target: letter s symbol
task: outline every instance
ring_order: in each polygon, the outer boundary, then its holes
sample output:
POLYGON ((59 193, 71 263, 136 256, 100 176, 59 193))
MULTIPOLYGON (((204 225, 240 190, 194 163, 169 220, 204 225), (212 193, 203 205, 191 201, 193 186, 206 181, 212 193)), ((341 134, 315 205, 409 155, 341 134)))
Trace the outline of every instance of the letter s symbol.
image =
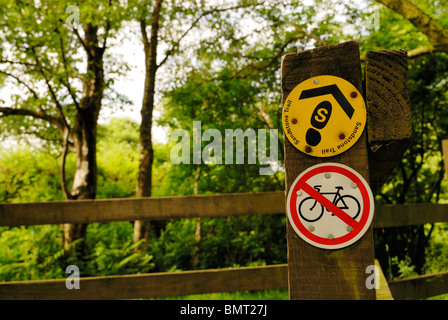
POLYGON ((317 105, 313 112, 311 116, 310 122, 311 126, 315 128, 316 129, 323 129, 327 124, 331 116, 332 112, 332 106, 330 102, 328 101, 323 101, 317 105))
POLYGON ((317 115, 315 116, 315 120, 319 122, 324 122, 326 119, 326 114, 327 116, 328 114, 328 110, 323 108, 321 108, 317 111, 317 115), (324 113, 325 115, 323 115, 324 113))

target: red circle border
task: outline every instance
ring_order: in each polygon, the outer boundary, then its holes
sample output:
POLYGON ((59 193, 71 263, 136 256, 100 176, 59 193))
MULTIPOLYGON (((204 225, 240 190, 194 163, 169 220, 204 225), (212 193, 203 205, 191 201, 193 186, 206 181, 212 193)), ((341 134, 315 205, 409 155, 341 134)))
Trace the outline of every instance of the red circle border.
POLYGON ((297 229, 301 232, 303 236, 316 243, 327 246, 338 245, 348 242, 357 236, 363 229, 369 219, 370 209, 371 207, 369 193, 363 181, 355 174, 345 168, 333 165, 322 165, 307 172, 297 181, 293 187, 289 203, 290 215, 297 229), (296 207, 297 197, 297 191, 301 190, 300 186, 308 181, 308 179, 317 174, 328 172, 333 172, 342 174, 356 183, 362 195, 363 209, 358 227, 342 237, 334 238, 332 240, 318 236, 309 231, 300 221, 296 207))

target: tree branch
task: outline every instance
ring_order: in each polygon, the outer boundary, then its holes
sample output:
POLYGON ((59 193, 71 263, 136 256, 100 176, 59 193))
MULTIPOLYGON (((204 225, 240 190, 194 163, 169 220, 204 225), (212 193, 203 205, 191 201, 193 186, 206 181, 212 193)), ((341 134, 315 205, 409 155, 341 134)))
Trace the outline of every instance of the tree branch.
POLYGON ((21 108, 19 109, 8 107, 0 107, 0 117, 19 115, 20 116, 28 116, 48 121, 56 126, 60 132, 64 132, 64 128, 65 126, 62 120, 62 119, 52 116, 49 115, 40 111, 35 111, 21 108))
POLYGON ((5 71, 0 70, 0 73, 2 73, 8 76, 13 78, 20 84, 24 85, 32 94, 36 99, 40 99, 39 98, 35 90, 34 90, 26 83, 18 77, 12 74, 5 71))
POLYGON ((142 36, 142 40, 144 47, 144 52, 147 53, 149 49, 149 40, 146 29, 146 22, 143 18, 141 21, 140 19, 140 25, 142 36))
POLYGON ((69 144, 68 140, 70 135, 70 129, 66 126, 64 130, 63 141, 63 146, 61 158, 61 168, 60 173, 61 179, 61 188, 63 192, 64 196, 66 200, 72 200, 76 198, 69 192, 66 181, 65 169, 66 163, 66 157, 68 153, 69 144))
POLYGON ((300 38, 306 37, 311 38, 315 40, 318 46, 325 46, 329 44, 324 40, 319 37, 318 36, 308 32, 307 31, 296 24, 292 22, 288 21, 280 20, 278 20, 277 19, 276 24, 287 24, 294 27, 296 30, 302 34, 301 37, 299 35, 299 39, 300 38))
POLYGON ((432 46, 423 48, 418 48, 410 51, 408 55, 414 57, 429 53, 436 51, 448 53, 448 30, 442 26, 409 0, 375 0, 396 12, 412 23, 419 31, 426 35, 432 46))
POLYGON ((269 115, 263 110, 261 102, 258 102, 254 104, 254 107, 258 110, 258 114, 264 124, 270 129, 274 129, 274 126, 269 115))
POLYGON ((78 28, 73 27, 72 29, 75 34, 89 57, 90 58, 93 60, 94 60, 94 58, 92 54, 82 38, 79 33, 77 29, 78 28))
POLYGON ((76 98, 76 97, 72 91, 72 89, 69 80, 69 75, 67 67, 67 61, 64 47, 63 38, 57 27, 56 30, 58 32, 60 39, 60 46, 62 59, 64 70, 65 70, 66 80, 61 79, 61 81, 67 89, 77 109, 81 108, 80 107, 79 103, 76 98))
MULTIPOLYGON (((101 50, 103 55, 104 51, 105 53, 106 47, 107 39, 109 35, 110 27, 111 29, 111 24, 110 19, 107 19, 106 22, 105 33, 101 50)), ((112 0, 109 0, 108 5, 110 8, 112 4, 112 0)))
POLYGON ((246 78, 257 71, 265 69, 270 66, 281 57, 284 52, 285 48, 293 41, 304 37, 304 34, 296 34, 283 43, 278 52, 266 61, 257 63, 248 64, 239 70, 236 71, 233 75, 225 76, 220 76, 213 78, 205 79, 201 81, 197 81, 198 85, 208 82, 217 80, 221 81, 238 79, 242 79, 246 78), (250 71, 245 72, 243 71, 249 70, 250 71))
POLYGON ((234 10, 245 8, 254 7, 259 5, 259 3, 254 4, 244 5, 240 5, 224 8, 216 8, 211 10, 205 11, 198 16, 191 24, 189 28, 181 35, 177 41, 173 42, 172 46, 167 52, 165 56, 162 61, 158 64, 158 67, 162 66, 172 54, 176 51, 180 44, 180 43, 194 27, 198 24, 201 19, 210 14, 222 12, 234 10))
POLYGON ((432 53, 437 50, 432 46, 427 46, 429 47, 421 47, 408 51, 408 57, 410 58, 414 58, 428 54, 432 53))
POLYGON ((30 67, 36 67, 36 65, 31 63, 20 61, 4 60, 0 60, 0 64, 8 63, 9 64, 15 64, 24 65, 30 67))
POLYGON ((205 16, 204 12, 203 14, 200 15, 190 26, 179 38, 176 42, 174 42, 171 48, 172 49, 167 50, 167 52, 165 56, 162 61, 158 64, 157 68, 161 67, 174 52, 178 47, 180 44, 180 43, 185 37, 195 26, 201 19, 201 18, 205 16))
MULTIPOLYGON (((440 193, 440 186, 444 178, 444 171, 443 169, 444 165, 444 161, 442 158, 439 162, 438 166, 439 168, 438 173, 435 178, 431 188, 427 196, 426 202, 430 203, 432 199, 437 190, 439 190, 440 193)), ((438 197, 436 194, 436 198, 438 197)))
POLYGON ((39 70, 45 81, 50 92, 50 94, 54 102, 59 113, 61 119, 65 127, 69 127, 69 126, 62 108, 62 106, 59 101, 54 90, 53 89, 42 67, 41 68, 42 65, 39 60, 35 52, 34 48, 32 48, 32 51, 35 57, 36 65, 38 66, 39 70))
MULTIPOLYGON (((33 89, 26 83, 18 77, 12 74, 5 71, 0 70, 0 73, 2 73, 8 76, 13 78, 20 84, 24 85, 32 94, 36 100, 38 100, 40 99, 36 91, 33 89)), ((42 104, 39 104, 40 113, 45 114, 45 110, 43 109, 42 104)))

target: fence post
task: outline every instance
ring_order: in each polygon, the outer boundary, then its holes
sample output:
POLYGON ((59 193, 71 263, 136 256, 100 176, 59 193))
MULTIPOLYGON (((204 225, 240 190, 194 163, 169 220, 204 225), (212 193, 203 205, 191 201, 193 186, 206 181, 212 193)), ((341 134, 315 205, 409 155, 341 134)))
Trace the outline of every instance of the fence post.
MULTIPOLYGON (((351 148, 346 149, 340 144, 342 152, 324 150, 320 147, 321 154, 317 155, 313 146, 319 146, 321 140, 328 139, 335 133, 328 129, 319 131, 313 129, 323 129, 333 116, 331 103, 314 100, 306 108, 319 104, 311 115, 311 120, 291 118, 292 101, 297 97, 288 98, 289 94, 300 84, 315 83, 317 90, 301 90, 298 99, 317 97, 309 92, 319 91, 322 96, 329 94, 327 89, 335 86, 330 84, 324 88, 323 84, 317 86, 322 76, 334 76, 342 79, 340 86, 346 80, 361 93, 363 88, 358 42, 352 41, 285 55, 282 59, 282 91, 286 186, 287 195, 295 179, 311 166, 327 162, 338 163, 349 166, 362 176, 370 186, 374 194, 378 193, 392 170, 400 160, 409 145, 412 133, 410 105, 410 92, 407 69, 407 52, 403 50, 384 50, 367 52, 365 59, 365 114, 367 125, 358 140, 353 139, 351 148), (301 138, 306 141, 305 146, 294 136, 313 126, 301 138), (292 126, 303 126, 293 133, 292 126), (322 115, 328 115, 324 122, 322 115), (304 82, 313 78, 313 82, 304 82), (334 152, 329 156, 327 152, 334 152)), ((375 292, 366 286, 366 268, 374 264, 372 225, 358 241, 342 249, 335 250, 321 249, 311 245, 301 239, 287 220, 289 294, 291 299, 375 299, 375 292)), ((350 118, 355 113, 341 103, 334 93, 334 104, 340 106, 350 118)), ((358 96, 354 89, 346 96, 347 101, 358 96)), ((308 114, 303 109, 296 111, 296 115, 308 114)), ((295 109, 305 108, 304 104, 297 103, 295 109)), ((341 132, 339 139, 346 140, 347 136, 341 132)), ((318 194, 312 188, 307 190, 314 193, 318 200, 318 194)), ((448 144, 445 144, 444 152, 448 154, 448 144)))
MULTIPOLYGON (((352 245, 343 249, 335 250, 320 249, 305 242, 297 236, 288 220, 287 222, 288 270, 290 299, 358 299, 375 300, 375 290, 368 289, 366 285, 366 268, 370 265, 374 265, 372 225, 361 239, 352 245)), ((307 79, 324 75, 336 76, 350 82, 362 94, 362 77, 358 42, 351 41, 343 43, 285 55, 282 59, 282 100, 284 104, 289 94, 298 84, 307 79)), ((319 158, 310 156, 300 151, 284 136, 286 190, 287 194, 294 180, 307 168, 320 163, 329 162, 328 158, 319 158)), ((332 162, 344 164, 352 168, 369 181, 369 172, 366 130, 349 150, 330 158, 332 162)))
POLYGON ((366 105, 368 114, 367 121, 367 129, 370 172, 371 172, 370 181, 371 188, 374 193, 379 192, 382 186, 393 169, 401 159, 411 140, 412 131, 410 103, 410 90, 408 78, 408 59, 406 50, 405 49, 390 50, 368 51, 365 58, 366 105))
POLYGON ((442 153, 444 162, 445 172, 447 180, 448 182, 448 139, 446 139, 442 141, 442 153))

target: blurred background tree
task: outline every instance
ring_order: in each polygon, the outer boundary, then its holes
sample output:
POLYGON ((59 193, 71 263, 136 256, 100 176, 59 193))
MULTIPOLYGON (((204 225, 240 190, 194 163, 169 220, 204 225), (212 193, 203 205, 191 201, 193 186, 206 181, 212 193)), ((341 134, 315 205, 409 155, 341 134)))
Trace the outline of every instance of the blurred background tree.
MULTIPOLYGON (((71 6, 74 16, 64 19, 67 5, 59 1, 11 1, 5 0, 2 4, 0 11, 2 18, 0 29, 3 41, 0 53, 0 83, 10 85, 15 89, 19 89, 19 93, 8 95, 3 91, 0 109, 0 123, 4 129, 0 134, 7 136, 12 134, 24 137, 34 136, 55 148, 61 149, 60 183, 65 199, 95 199, 97 191, 97 168, 96 157, 98 116, 105 101, 119 102, 110 91, 114 72, 104 64, 108 60, 118 65, 119 61, 106 53, 111 38, 116 36, 124 17, 122 8, 110 1, 83 1, 79 6, 71 6), (65 169, 66 156, 70 150, 76 154, 76 165, 71 188, 66 180, 65 169), (79 12, 82 12, 82 18, 79 26, 79 12), (5 98, 11 101, 5 103, 5 98)), ((84 239, 87 225, 65 224, 64 229, 64 246, 67 250, 71 243, 79 239, 84 239)), ((82 254, 84 242, 80 241, 79 249, 82 254)))

